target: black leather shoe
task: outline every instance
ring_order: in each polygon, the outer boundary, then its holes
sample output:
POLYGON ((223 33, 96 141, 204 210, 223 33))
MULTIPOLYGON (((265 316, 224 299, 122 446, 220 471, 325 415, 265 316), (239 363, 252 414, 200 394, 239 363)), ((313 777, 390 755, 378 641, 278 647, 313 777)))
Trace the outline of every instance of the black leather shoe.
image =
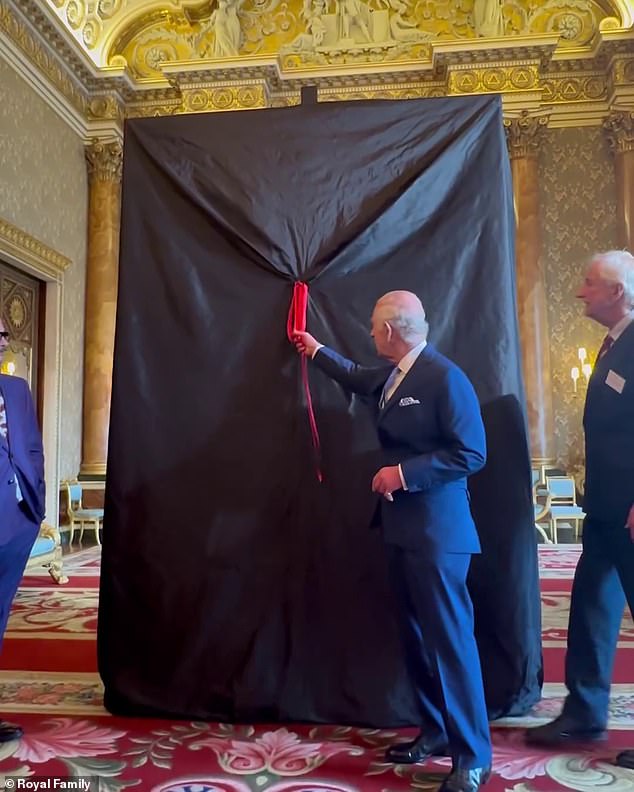
POLYGON ((561 715, 553 721, 542 726, 527 730, 526 735, 527 743, 544 747, 556 747, 564 745, 579 745, 590 743, 601 742, 607 740, 607 730, 599 728, 589 729, 581 727, 561 715))
POLYGON ((0 720, 0 743, 4 743, 20 739, 23 734, 23 730, 19 725, 0 720))
POLYGON ((422 762, 432 756, 444 756, 448 755, 449 750, 447 745, 444 741, 427 737, 421 734, 414 740, 407 742, 397 744, 388 748, 385 755, 386 761, 397 764, 412 764, 422 762))
POLYGON ((491 773, 490 768, 473 768, 471 769, 456 769, 452 771, 439 788, 438 792, 477 792, 489 779, 491 773))
POLYGON ((616 762, 617 765, 623 767, 634 770, 634 750, 630 749, 621 752, 617 755, 616 762))

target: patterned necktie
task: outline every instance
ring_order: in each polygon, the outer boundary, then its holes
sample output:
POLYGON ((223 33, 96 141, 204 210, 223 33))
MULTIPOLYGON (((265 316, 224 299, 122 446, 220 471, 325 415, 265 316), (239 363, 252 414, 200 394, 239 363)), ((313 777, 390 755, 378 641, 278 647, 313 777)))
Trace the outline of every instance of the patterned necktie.
POLYGON ((384 385, 379 405, 382 410, 389 399, 394 389, 396 379, 402 373, 398 366, 393 369, 384 385))
POLYGON ((8 432, 6 410, 4 399, 2 394, 0 391, 0 437, 7 439, 8 432))
POLYGON ((603 341, 596 357, 595 366, 602 358, 610 349, 614 343, 613 337, 608 334, 603 341))

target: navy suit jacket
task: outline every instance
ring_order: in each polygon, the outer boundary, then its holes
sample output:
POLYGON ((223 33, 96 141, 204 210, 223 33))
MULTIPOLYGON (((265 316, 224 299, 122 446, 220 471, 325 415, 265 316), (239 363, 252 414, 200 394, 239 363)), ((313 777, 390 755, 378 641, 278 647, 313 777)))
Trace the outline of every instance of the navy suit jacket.
POLYGON ((584 509, 590 518, 604 522, 615 522, 621 529, 625 524, 628 512, 634 502, 634 322, 632 322, 603 357, 596 364, 588 385, 583 421, 585 434, 586 456, 586 476, 584 498, 584 509), (624 381, 621 392, 610 386, 609 381, 619 386, 620 379, 624 381))
POLYGON ((27 383, 23 379, 0 374, 0 388, 5 402, 8 428, 8 440, 0 436, 0 544, 6 544, 24 524, 24 520, 19 518, 17 511, 16 488, 15 484, 16 476, 24 500, 23 509, 32 521, 39 525, 45 514, 44 460, 41 435, 38 425, 31 394, 27 383))
POLYGON ((399 490, 393 493, 394 502, 381 499, 383 533, 386 541, 404 548, 436 552, 480 553, 480 543, 470 510, 467 477, 481 469, 486 462, 486 440, 478 399, 470 382, 460 368, 427 344, 382 410, 377 407, 384 384, 392 370, 391 365, 372 368, 359 366, 323 346, 315 356, 314 362, 320 369, 352 391, 372 395, 377 408, 377 427, 386 466, 400 464, 409 491, 399 490))

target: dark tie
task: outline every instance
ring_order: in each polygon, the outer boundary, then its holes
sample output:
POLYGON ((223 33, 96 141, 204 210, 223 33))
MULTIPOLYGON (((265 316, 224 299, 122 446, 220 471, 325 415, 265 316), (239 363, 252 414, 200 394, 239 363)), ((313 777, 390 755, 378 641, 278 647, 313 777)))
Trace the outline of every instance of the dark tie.
POLYGON ((595 363, 595 366, 609 350, 613 346, 614 340, 612 336, 608 334, 603 341, 599 349, 595 363))

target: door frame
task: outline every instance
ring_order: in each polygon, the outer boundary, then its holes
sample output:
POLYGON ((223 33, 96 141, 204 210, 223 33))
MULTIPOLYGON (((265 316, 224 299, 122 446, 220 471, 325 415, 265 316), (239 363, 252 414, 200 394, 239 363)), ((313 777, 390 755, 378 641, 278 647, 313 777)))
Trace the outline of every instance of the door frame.
POLYGON ((45 304, 44 344, 45 356, 41 366, 42 378, 40 385, 42 396, 42 431, 45 459, 45 476, 47 488, 45 521, 57 528, 59 520, 59 475, 60 467, 62 386, 63 306, 64 273, 73 262, 67 257, 0 217, 0 255, 12 266, 45 282, 44 296, 45 304))

